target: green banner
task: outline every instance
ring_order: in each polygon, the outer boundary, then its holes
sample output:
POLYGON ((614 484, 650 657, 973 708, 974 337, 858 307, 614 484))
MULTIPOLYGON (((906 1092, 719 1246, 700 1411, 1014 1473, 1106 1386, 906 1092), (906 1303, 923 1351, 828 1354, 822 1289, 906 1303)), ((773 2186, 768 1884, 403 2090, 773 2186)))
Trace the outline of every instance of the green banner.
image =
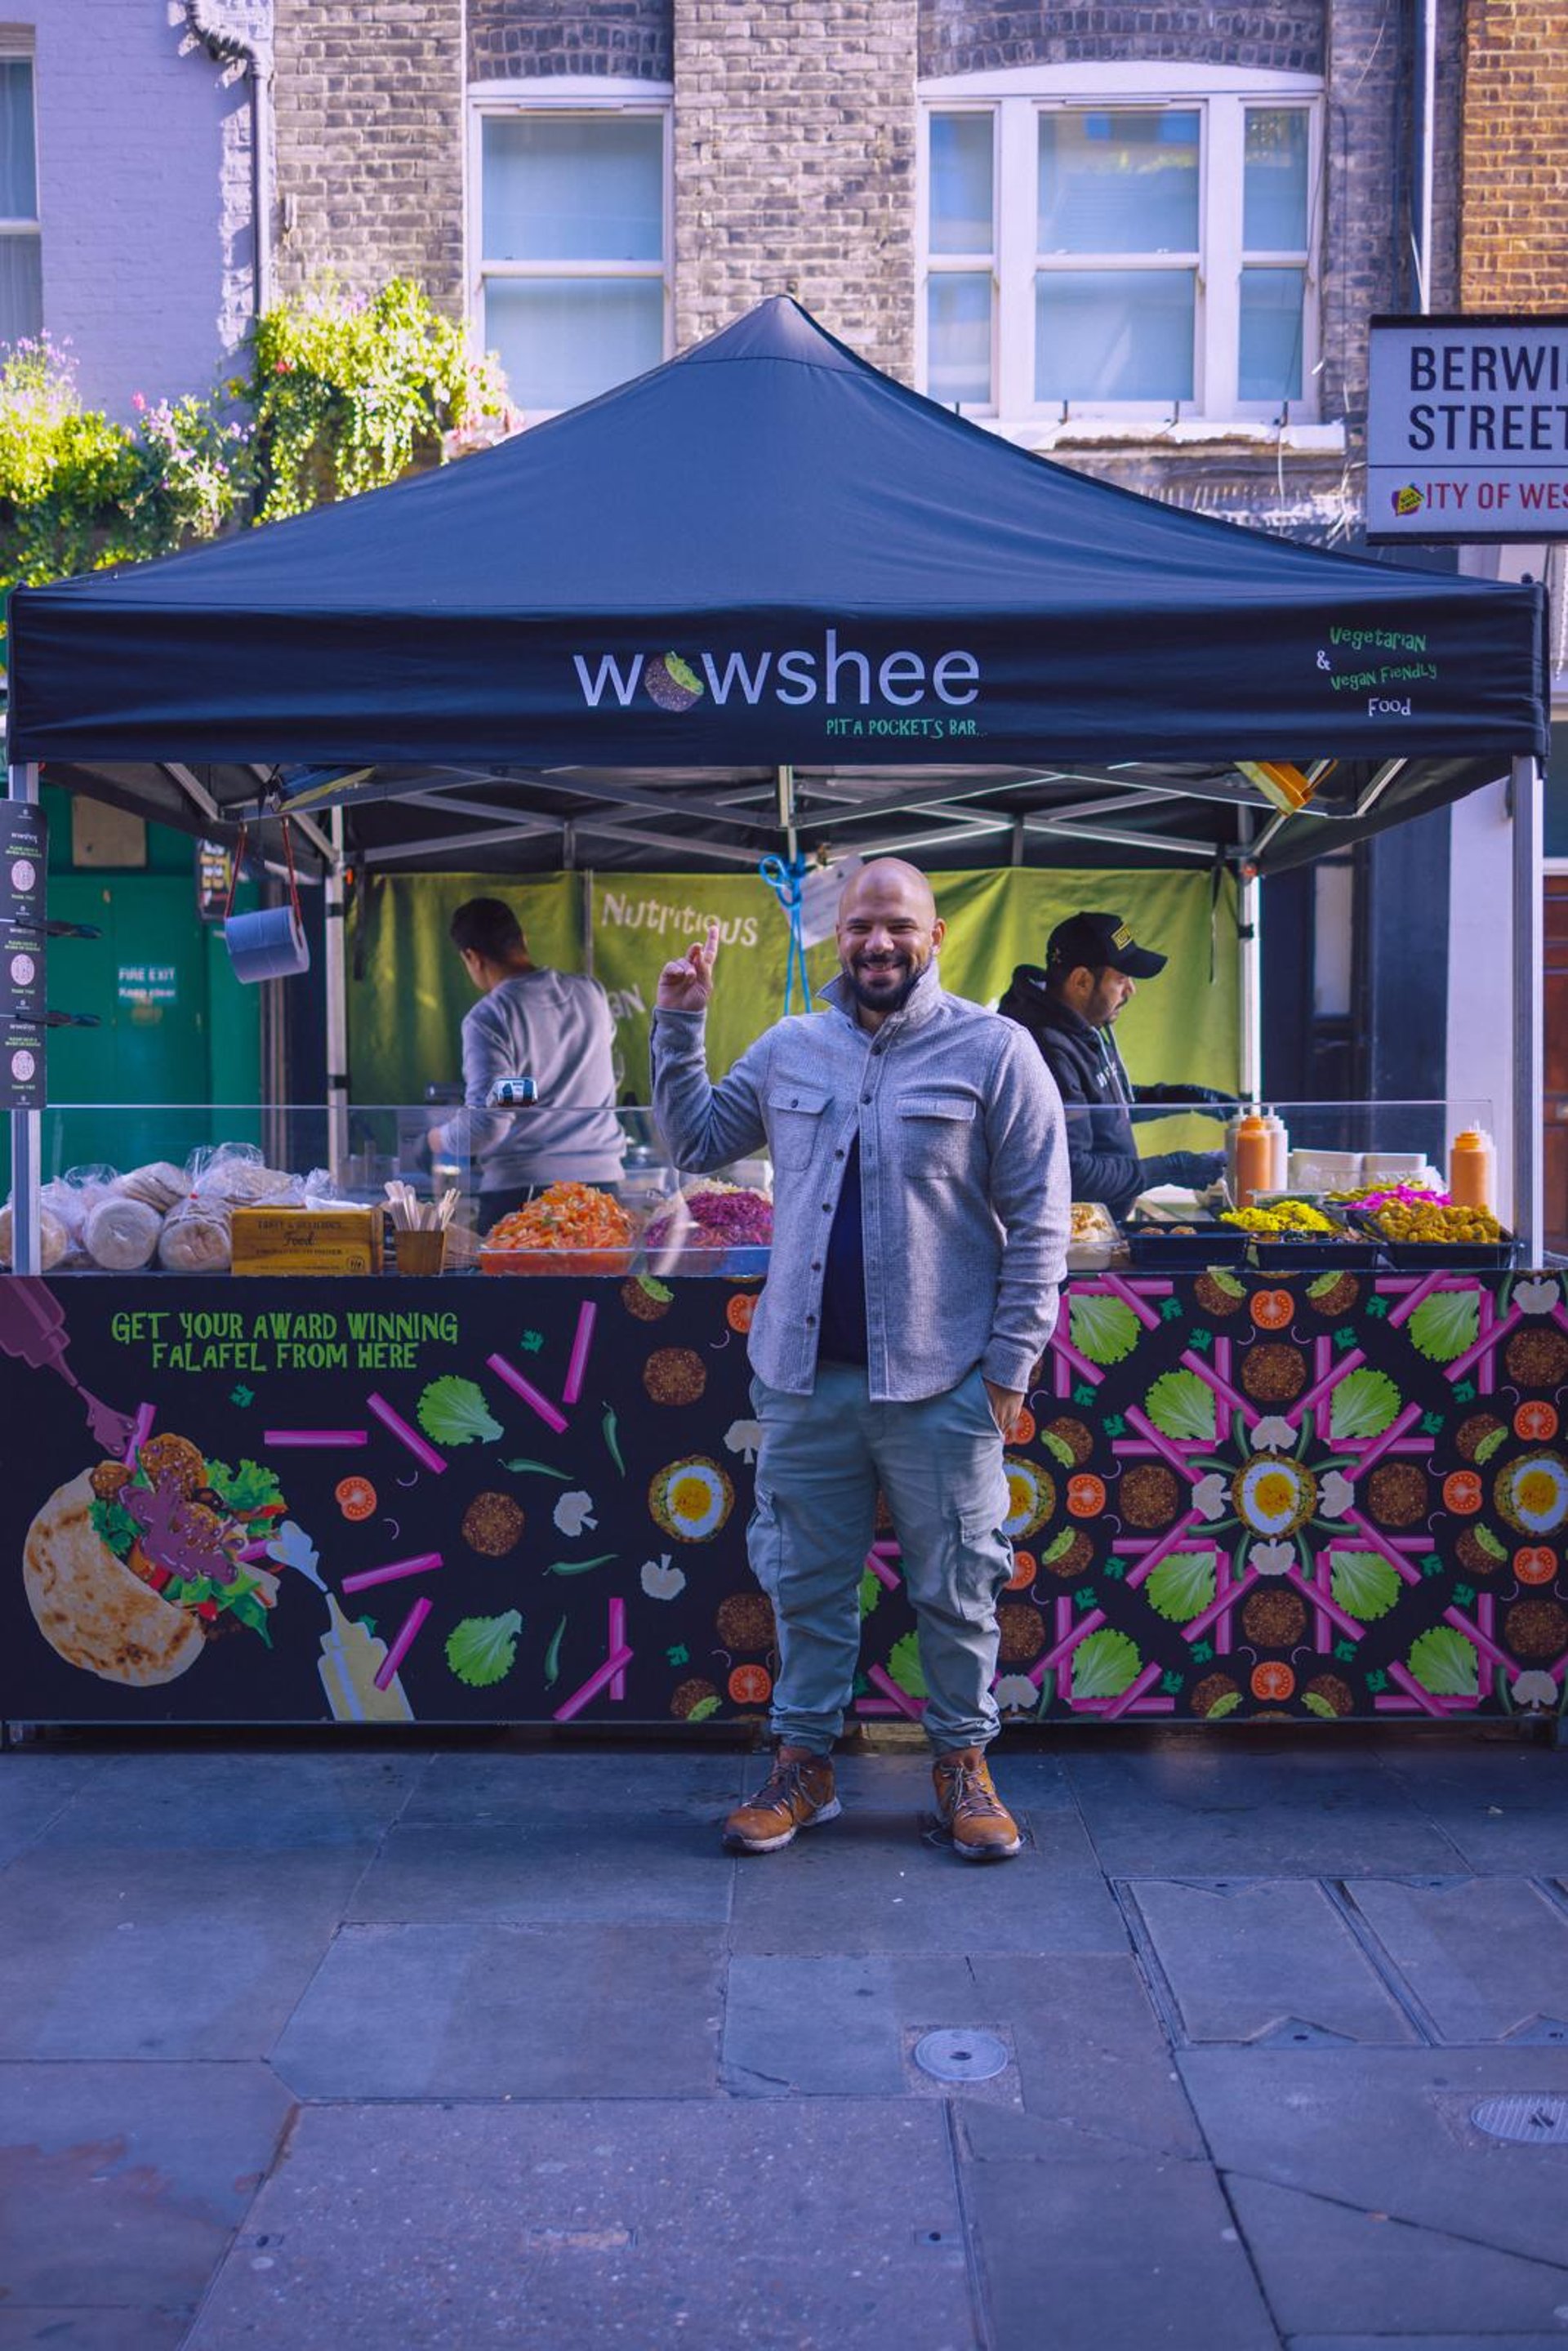
POLYGON ((376 880, 354 904, 349 939, 349 1014, 350 1096, 357 1104, 418 1105, 429 1082, 461 1082, 460 1027, 475 996, 447 933, 452 914, 467 899, 496 895, 514 908, 536 961, 572 971, 582 968, 580 876, 558 873, 516 883, 495 875, 414 875, 376 880))
MULTIPOLYGON (((362 975, 350 984, 350 1068, 356 1102, 418 1102, 428 1081, 460 1074, 458 1030, 472 994, 445 928, 454 907, 474 894, 497 894, 515 906, 536 961, 580 971, 587 932, 593 972, 607 988, 615 1015, 622 1100, 646 1100, 648 1033, 660 968, 718 920, 722 939, 709 1040, 710 1067, 718 1075, 783 1010, 788 945, 787 921, 771 891, 756 876, 636 874, 559 875, 513 883, 476 876, 409 876, 379 883, 351 931, 351 961, 362 975)), ((1118 1022, 1118 1040, 1135 1079, 1232 1085, 1238 1076, 1238 989, 1235 892, 1227 877, 1211 927, 1211 887, 1207 873, 1005 869, 935 875, 939 909, 950 927, 941 954, 944 983, 956 993, 994 1005, 1019 963, 1042 962, 1047 935, 1057 922, 1078 909, 1116 910, 1138 938, 1170 956, 1167 972, 1143 986, 1118 1022)), ((1158 1123, 1158 1146, 1214 1140, 1212 1128, 1176 1120, 1158 1123)), ((820 987, 838 967, 831 940, 809 951, 812 988, 820 987)))

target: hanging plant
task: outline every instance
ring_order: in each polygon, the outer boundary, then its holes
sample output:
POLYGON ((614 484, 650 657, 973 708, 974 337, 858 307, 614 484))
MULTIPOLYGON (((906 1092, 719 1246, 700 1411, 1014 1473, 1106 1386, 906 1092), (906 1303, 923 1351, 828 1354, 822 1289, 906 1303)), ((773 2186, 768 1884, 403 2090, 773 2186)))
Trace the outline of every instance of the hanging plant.
POLYGON ((317 504, 387 485, 420 463, 439 463, 458 444, 492 436, 515 425, 503 375, 495 358, 475 359, 461 323, 444 317, 409 280, 394 279, 371 298, 350 295, 329 280, 263 314, 252 332, 252 373, 234 389, 252 412, 258 522, 296 515, 317 504))

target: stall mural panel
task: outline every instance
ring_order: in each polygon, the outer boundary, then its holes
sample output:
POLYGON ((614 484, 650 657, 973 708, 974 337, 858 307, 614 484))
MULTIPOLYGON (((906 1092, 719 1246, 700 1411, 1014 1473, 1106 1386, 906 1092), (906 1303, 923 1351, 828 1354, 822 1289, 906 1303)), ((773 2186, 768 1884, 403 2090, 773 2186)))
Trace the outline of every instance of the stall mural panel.
MULTIPOLYGON (((748 1573, 745 1541, 758 1442, 745 1352, 756 1283, 626 1278, 275 1281, 144 1276, 0 1280, 0 1392, 9 1439, 0 1506, 0 1716, 31 1721, 658 1723, 737 1720, 765 1713, 777 1662, 771 1606, 748 1573)), ((1076 1278, 1008 1466, 1014 1572, 1001 1601, 998 1699, 1008 1720, 1372 1719, 1563 1714, 1568 1660, 1567 1308, 1554 1275, 1239 1274, 1076 1278)), ((863 1637, 855 1712, 919 1720, 925 1700, 894 1528, 884 1510, 860 1579, 863 1637)))

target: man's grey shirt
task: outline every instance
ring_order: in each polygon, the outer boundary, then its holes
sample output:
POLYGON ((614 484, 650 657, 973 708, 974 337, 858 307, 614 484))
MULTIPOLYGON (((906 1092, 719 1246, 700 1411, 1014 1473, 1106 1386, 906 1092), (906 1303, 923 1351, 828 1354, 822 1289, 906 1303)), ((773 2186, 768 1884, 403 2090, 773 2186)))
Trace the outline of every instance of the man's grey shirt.
POLYGON ((465 1109, 448 1119, 443 1129, 449 1149, 468 1152, 477 1163, 483 1190, 500 1191, 563 1180, 613 1183, 622 1173, 623 1138, 614 1112, 613 1025, 605 989, 592 978, 542 967, 517 973, 486 994, 468 1010, 461 1026, 465 1109), (488 1090, 497 1078, 531 1074, 538 1088, 538 1106, 512 1112, 483 1110, 488 1090))
POLYGON ((933 962, 901 1010, 871 1033, 856 1022, 853 993, 841 977, 823 991, 831 1009, 779 1020, 751 1046, 716 1087, 709 1081, 703 1013, 657 1011, 653 1030, 653 1107, 669 1152, 683 1171, 706 1172, 766 1146, 775 1168, 775 1234, 769 1275, 750 1332, 750 1362, 767 1385, 807 1395, 814 1385, 828 1241, 851 1143, 860 1134, 871 1398, 911 1402, 950 1390, 977 1367, 1002 1388, 1023 1391, 1054 1327, 1071 1218, 1064 1117, 1055 1083, 1023 1029, 943 989, 933 962))

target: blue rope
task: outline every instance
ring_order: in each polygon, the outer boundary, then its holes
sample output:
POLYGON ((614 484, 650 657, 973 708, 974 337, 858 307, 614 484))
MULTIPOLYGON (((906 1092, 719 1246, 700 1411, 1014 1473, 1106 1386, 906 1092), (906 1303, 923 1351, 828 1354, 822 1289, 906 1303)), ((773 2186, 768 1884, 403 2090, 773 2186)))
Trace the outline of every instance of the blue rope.
POLYGON ((794 992, 798 976, 803 1011, 810 1009, 810 992, 802 933, 801 893, 804 880, 811 869, 811 861, 801 858, 788 861, 770 854, 759 861, 759 877, 774 893, 789 925, 783 1010, 787 1017, 794 1008, 794 992))

